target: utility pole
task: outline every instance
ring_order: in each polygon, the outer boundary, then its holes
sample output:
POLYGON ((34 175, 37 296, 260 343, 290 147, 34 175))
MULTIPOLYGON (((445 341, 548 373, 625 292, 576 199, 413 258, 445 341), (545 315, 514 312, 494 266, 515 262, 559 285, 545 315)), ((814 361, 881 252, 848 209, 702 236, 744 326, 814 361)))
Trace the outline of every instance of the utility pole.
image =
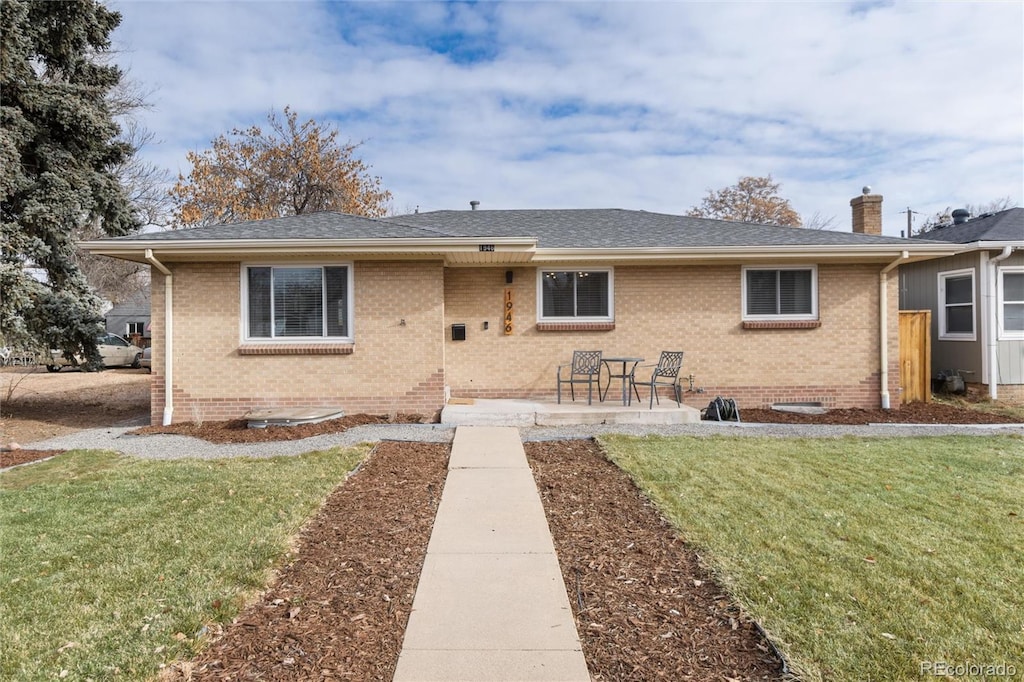
POLYGON ((906 235, 908 239, 913 236, 912 220, 912 216, 919 213, 915 211, 912 211, 910 207, 907 207, 906 211, 902 211, 901 213, 907 213, 907 224, 906 235))

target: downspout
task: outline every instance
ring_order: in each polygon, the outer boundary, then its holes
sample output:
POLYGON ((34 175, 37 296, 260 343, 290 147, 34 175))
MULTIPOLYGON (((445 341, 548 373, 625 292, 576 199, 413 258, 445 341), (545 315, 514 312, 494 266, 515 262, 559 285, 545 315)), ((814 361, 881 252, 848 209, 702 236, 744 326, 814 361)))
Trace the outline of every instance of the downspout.
POLYGON ((997 334, 998 330, 996 321, 998 312, 997 295, 997 273, 996 263, 1006 259, 1013 253, 1013 246, 1005 246, 1000 254, 988 260, 989 274, 985 293, 988 300, 988 304, 985 318, 988 346, 987 350, 988 356, 988 370, 989 398, 994 401, 998 395, 998 369, 997 365, 998 343, 997 334))
POLYGON ((171 271, 154 256, 152 249, 145 249, 145 259, 165 276, 164 327, 165 346, 164 351, 164 403, 162 425, 167 426, 171 424, 173 411, 173 357, 172 353, 173 325, 172 307, 173 279, 171 271))
POLYGON ((880 325, 880 389, 881 409, 890 409, 890 396, 888 388, 889 375, 888 366, 888 330, 887 291, 888 273, 909 257, 909 252, 904 250, 899 257, 881 270, 879 276, 879 291, 880 299, 879 303, 880 325))

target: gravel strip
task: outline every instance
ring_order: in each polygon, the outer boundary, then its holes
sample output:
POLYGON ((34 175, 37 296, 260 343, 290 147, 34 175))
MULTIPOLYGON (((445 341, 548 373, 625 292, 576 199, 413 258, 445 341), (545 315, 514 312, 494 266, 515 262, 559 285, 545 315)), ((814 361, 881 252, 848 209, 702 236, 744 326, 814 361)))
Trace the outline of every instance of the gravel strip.
MULTIPOLYGON (((339 446, 349 446, 364 442, 401 441, 450 443, 454 435, 454 426, 440 424, 388 424, 359 426, 340 433, 317 436, 301 440, 237 444, 213 444, 196 438, 174 435, 128 435, 135 426, 91 429, 26 445, 33 449, 106 449, 141 458, 155 459, 245 457, 263 457, 297 454, 339 446)), ((835 425, 719 423, 704 422, 697 424, 673 425, 636 425, 626 424, 543 427, 520 427, 523 441, 540 441, 587 438, 612 433, 636 436, 658 435, 776 437, 783 438, 838 438, 846 436, 875 437, 897 437, 1012 434, 1024 436, 1024 425, 943 425, 909 424, 835 425)))
POLYGON ((84 430, 68 435, 28 444, 23 447, 35 449, 99 449, 112 450, 136 457, 151 459, 168 459, 191 458, 208 459, 230 457, 268 457, 282 455, 292 455, 339 446, 350 446, 366 442, 392 441, 435 442, 450 443, 454 435, 454 427, 438 424, 359 425, 340 433, 323 435, 300 440, 231 444, 213 444, 203 440, 185 436, 163 434, 151 435, 131 435, 127 433, 136 427, 116 427, 84 430))

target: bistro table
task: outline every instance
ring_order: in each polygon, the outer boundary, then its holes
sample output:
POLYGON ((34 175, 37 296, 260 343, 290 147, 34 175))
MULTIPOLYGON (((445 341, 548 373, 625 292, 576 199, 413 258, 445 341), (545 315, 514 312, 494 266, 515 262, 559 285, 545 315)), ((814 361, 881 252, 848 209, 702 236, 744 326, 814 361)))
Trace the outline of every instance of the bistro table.
MULTIPOLYGON (((645 358, 635 357, 602 357, 601 361, 608 368, 608 382, 600 398, 603 403, 606 397, 613 379, 620 379, 622 384, 622 402, 624 406, 631 405, 632 392, 636 391, 634 380, 634 373, 637 366, 645 358), (614 368, 613 365, 620 365, 614 368)), ((639 396, 637 392, 638 401, 639 396)))

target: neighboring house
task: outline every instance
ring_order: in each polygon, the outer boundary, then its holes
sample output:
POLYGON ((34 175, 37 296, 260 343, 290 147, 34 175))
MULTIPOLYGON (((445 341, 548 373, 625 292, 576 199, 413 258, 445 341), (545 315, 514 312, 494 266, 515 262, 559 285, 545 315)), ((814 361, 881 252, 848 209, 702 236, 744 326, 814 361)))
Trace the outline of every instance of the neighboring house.
POLYGON ((150 327, 151 310, 150 291, 148 286, 134 294, 127 299, 113 306, 105 315, 106 331, 123 337, 138 346, 143 347, 150 345, 151 338, 150 327))
POLYGON ((965 210, 953 211, 954 223, 917 235, 915 239, 946 242, 963 246, 960 253, 941 259, 904 265, 900 269, 900 310, 931 310, 932 366, 935 372, 962 370, 965 381, 987 386, 990 398, 1024 401, 1024 208, 1014 208, 970 219, 965 210))
POLYGON ((816 401, 832 407, 899 407, 898 291, 895 270, 900 263, 955 254, 959 246, 881 236, 881 196, 867 195, 852 200, 854 233, 758 225, 627 210, 498 210, 440 211, 378 219, 323 213, 83 242, 89 252, 152 264, 153 418, 164 422, 237 418, 254 409, 339 406, 350 412, 436 412, 449 397, 554 400, 557 364, 570 360, 574 348, 643 357, 653 364, 662 350, 685 350, 683 372, 706 392, 685 395, 691 406, 704 406, 715 394, 736 398, 740 406, 763 406, 782 401, 816 401))

